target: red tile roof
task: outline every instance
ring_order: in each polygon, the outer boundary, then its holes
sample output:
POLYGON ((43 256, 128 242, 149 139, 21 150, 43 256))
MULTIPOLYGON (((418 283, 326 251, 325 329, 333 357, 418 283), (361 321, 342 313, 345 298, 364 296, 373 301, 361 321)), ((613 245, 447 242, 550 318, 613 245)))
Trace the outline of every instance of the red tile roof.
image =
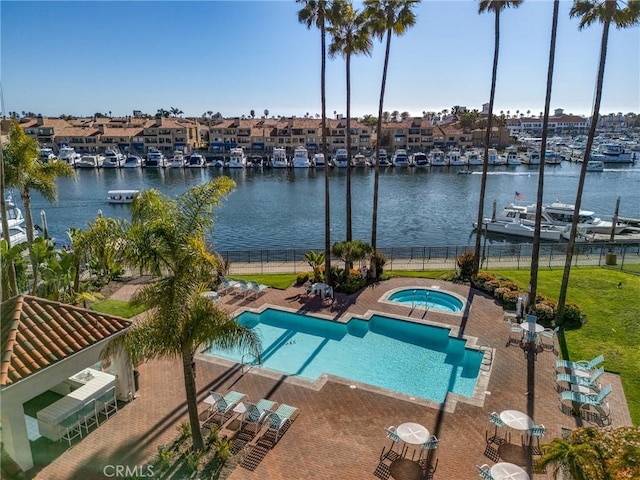
POLYGON ((132 325, 132 321, 70 305, 28 295, 12 297, 1 304, 1 349, 0 387, 5 387, 20 381, 36 372, 126 329, 132 325))

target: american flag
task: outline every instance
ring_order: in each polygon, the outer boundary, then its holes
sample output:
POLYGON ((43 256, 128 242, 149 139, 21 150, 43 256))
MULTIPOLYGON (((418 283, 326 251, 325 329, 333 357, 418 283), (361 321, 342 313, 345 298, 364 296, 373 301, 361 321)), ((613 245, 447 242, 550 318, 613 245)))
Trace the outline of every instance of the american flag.
POLYGON ((525 198, 523 194, 517 191, 515 191, 515 198, 517 201, 521 201, 525 198))

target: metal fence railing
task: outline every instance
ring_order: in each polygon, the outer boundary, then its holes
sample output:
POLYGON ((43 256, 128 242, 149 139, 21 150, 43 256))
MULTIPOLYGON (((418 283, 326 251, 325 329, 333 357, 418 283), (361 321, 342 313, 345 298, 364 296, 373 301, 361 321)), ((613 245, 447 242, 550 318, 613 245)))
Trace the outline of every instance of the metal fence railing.
MULTIPOLYGON (((304 259, 304 255, 310 250, 323 251, 322 248, 310 249, 248 250, 230 250, 217 252, 230 264, 230 274, 298 273, 304 271, 309 271, 310 267, 304 259)), ((378 249, 387 259, 385 270, 450 270, 455 268, 457 256, 467 251, 473 251, 473 246, 423 246, 421 247, 387 247, 378 249)), ((607 266, 625 271, 640 272, 640 242, 632 243, 583 243, 575 245, 572 263, 575 266, 607 266)), ((530 269, 532 245, 528 244, 483 245, 481 269, 507 268, 530 269)), ((565 262, 567 243, 555 243, 541 245, 539 257, 539 266, 549 268, 562 268, 565 262)), ((332 264, 339 265, 342 261, 332 257, 332 264)))

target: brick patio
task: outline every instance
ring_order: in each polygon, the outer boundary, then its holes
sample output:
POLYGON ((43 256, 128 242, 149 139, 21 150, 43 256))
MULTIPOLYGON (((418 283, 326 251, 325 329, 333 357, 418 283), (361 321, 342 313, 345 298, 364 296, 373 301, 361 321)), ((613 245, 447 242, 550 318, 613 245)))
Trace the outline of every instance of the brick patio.
MULTIPOLYGON (((366 289, 354 298, 337 294, 334 302, 305 295, 304 288, 292 287, 283 291, 271 289, 255 301, 226 294, 220 304, 234 312, 243 308, 258 308, 267 304, 342 319, 378 312, 451 325, 466 337, 475 337, 478 344, 494 348, 492 367, 485 387, 476 391, 476 398, 469 402, 447 402, 443 405, 412 399, 405 395, 353 387, 347 383, 330 379, 319 389, 301 385, 282 376, 266 375, 256 369, 243 373, 238 366, 229 367, 200 355, 197 360, 197 385, 201 401, 211 389, 225 393, 228 389, 246 393, 251 401, 266 398, 298 407, 300 414, 274 448, 268 451, 253 470, 238 466, 230 476, 230 480, 374 479, 382 448, 390 444, 385 435, 385 427, 409 421, 421 423, 441 440, 430 461, 438 463, 434 479, 457 480, 478 478, 475 465, 492 464, 484 433, 491 427, 487 419, 488 412, 514 409, 526 412, 539 424, 544 424, 548 430, 543 442, 561 435, 561 427, 572 428, 581 424, 581 419, 562 414, 555 382, 555 354, 549 350, 539 353, 535 361, 526 359, 523 350, 517 345, 505 346, 509 331, 502 309, 491 299, 465 286, 436 280, 397 278, 366 289), (410 286, 437 287, 468 299, 465 314, 457 316, 390 304, 377 301, 390 289, 410 286)), ((124 407, 114 416, 34 476, 40 480, 108 478, 102 473, 105 465, 141 465, 156 454, 158 445, 170 443, 177 435, 177 426, 187 418, 180 361, 162 360, 140 365, 140 388, 136 399, 124 407)), ((613 426, 632 425, 619 377, 605 372, 601 383, 612 383, 613 392, 609 398, 613 426)), ((127 299, 137 286, 128 284, 111 298, 127 299)), ((512 443, 520 444, 519 433, 513 432, 512 443)), ((552 478, 544 474, 531 474, 534 479, 552 478)), ((378 477, 386 478, 384 472, 378 471, 378 477)))

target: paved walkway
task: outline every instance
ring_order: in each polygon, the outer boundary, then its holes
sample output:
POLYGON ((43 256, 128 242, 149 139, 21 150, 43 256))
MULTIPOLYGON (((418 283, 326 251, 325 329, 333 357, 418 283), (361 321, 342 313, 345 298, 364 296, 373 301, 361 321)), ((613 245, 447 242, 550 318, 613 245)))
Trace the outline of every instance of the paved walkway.
MULTIPOLYGON (((474 400, 440 404, 412 399, 406 395, 350 386, 351 382, 329 380, 321 386, 290 380, 283 375, 266 375, 256 368, 244 373, 236 366, 231 368, 200 354, 196 362, 198 395, 201 402, 210 390, 245 392, 252 401, 266 398, 298 407, 299 416, 274 448, 248 468, 239 465, 230 476, 230 480, 366 479, 389 478, 387 471, 379 467, 379 456, 383 446, 390 445, 385 435, 385 427, 409 421, 421 423, 441 440, 431 463, 438 462, 434 479, 457 480, 477 478, 476 465, 494 463, 488 457, 496 455, 485 441, 486 431, 492 429, 487 420, 488 412, 514 409, 526 412, 538 423, 544 424, 549 430, 542 442, 561 435, 561 427, 574 428, 582 421, 562 413, 555 381, 555 353, 545 351, 528 361, 518 345, 505 346, 509 331, 501 308, 491 299, 464 286, 435 280, 397 278, 368 288, 355 297, 337 295, 334 303, 305 295, 304 289, 293 287, 283 291, 272 289, 255 301, 226 294, 221 304, 230 311, 267 305, 280 305, 299 312, 318 314, 339 320, 373 311, 451 325, 474 344, 492 347, 493 357, 490 372, 482 372, 474 400), (382 303, 379 298, 392 289, 411 286, 437 287, 460 295, 468 301, 465 316, 457 316, 382 303)), ((103 479, 106 465, 126 465, 131 468, 149 461, 157 451, 158 445, 170 443, 177 435, 177 426, 187 419, 181 365, 178 360, 161 360, 140 365, 140 387, 137 398, 34 477, 42 480, 103 479)), ((613 392, 610 399, 613 425, 632 425, 619 377, 606 373, 603 383, 613 383, 613 392)), ((112 298, 127 298, 137 286, 127 285, 112 298)), ((519 432, 513 432, 512 443, 520 444, 519 432)), ((535 474, 531 478, 546 479, 552 476, 535 474)), ((388 375, 402 375, 402 371, 393 370, 388 375)), ((429 372, 425 370, 425 381, 429 381, 429 372)))

